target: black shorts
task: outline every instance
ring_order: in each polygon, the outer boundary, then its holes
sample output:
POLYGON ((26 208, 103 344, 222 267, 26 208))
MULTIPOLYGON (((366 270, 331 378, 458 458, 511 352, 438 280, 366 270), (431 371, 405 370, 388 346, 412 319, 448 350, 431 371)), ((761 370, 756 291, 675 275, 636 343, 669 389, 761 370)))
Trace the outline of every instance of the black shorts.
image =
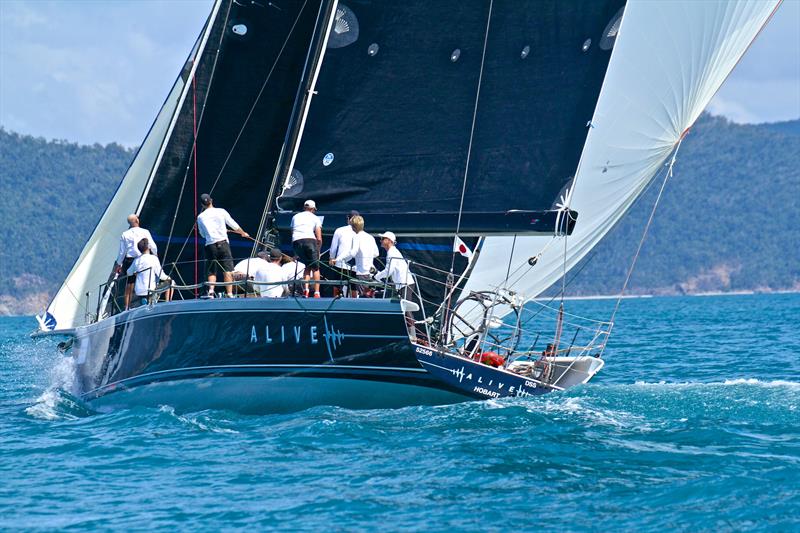
POLYGON ((312 270, 319 270, 319 262, 320 254, 318 245, 316 239, 300 239, 293 242, 293 249, 300 262, 304 263, 306 267, 312 270))
POLYGON ((232 255, 228 241, 221 241, 205 246, 206 264, 207 275, 216 275, 220 266, 224 272, 232 272, 234 267, 232 255))
POLYGON ((126 280, 126 284, 131 285, 135 284, 136 274, 130 275, 129 277, 127 273, 130 266, 133 262, 135 258, 129 257, 125 257, 121 266, 121 276, 127 276, 126 280))

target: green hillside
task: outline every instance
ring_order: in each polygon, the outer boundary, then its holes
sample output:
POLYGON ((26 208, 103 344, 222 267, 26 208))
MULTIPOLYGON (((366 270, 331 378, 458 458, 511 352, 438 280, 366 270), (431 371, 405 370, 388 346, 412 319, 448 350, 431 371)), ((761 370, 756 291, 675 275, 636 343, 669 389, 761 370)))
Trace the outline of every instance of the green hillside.
MULTIPOLYGON (((694 127, 682 147, 675 170, 644 247, 629 293, 674 293, 719 290, 757 290, 800 289, 800 172, 800 120, 765 125, 737 125, 718 117, 704 116, 694 127)), ((0 221, 5 243, 0 249, 0 313, 35 312, 45 304, 69 270, 131 160, 133 151, 115 144, 86 146, 16 134, 0 129, 0 221)), ((599 247, 569 287, 570 294, 610 294, 618 292, 654 199, 656 188, 651 189, 599 247)))
POLYGON ((133 151, 115 144, 83 146, 63 141, 53 141, 12 133, 0 128, 0 222, 4 244, 0 250, 0 312, 36 312, 43 306, 65 277, 112 196, 133 155, 133 151))
MULTIPOLYGON (((722 118, 705 115, 693 127, 680 150, 673 177, 668 183, 631 281, 629 293, 668 293, 719 291, 800 289, 800 189, 800 134, 800 120, 772 125, 736 125, 722 118)), ((573 294, 612 294, 618 292, 653 205, 659 183, 654 185, 597 249, 570 287, 573 294)))

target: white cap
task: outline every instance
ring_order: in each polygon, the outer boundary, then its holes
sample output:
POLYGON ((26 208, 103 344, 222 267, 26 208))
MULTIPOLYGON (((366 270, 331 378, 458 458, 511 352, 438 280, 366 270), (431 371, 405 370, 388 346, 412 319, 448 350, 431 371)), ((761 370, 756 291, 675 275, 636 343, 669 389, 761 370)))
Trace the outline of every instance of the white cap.
POLYGON ((308 208, 309 207, 315 209, 316 209, 316 205, 314 200, 309 200, 311 199, 307 200, 306 200, 304 204, 304 207, 308 208))
POLYGON ((387 231, 387 232, 377 235, 381 238, 387 238, 393 242, 394 243, 398 242, 394 233, 390 231, 387 231))

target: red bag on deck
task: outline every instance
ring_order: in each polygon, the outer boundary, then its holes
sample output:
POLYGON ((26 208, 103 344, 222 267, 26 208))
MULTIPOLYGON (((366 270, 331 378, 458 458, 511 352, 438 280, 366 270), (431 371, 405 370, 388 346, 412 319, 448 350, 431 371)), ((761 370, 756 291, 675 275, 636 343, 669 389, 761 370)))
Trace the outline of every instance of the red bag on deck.
POLYGON ((480 355, 479 361, 484 364, 497 368, 503 366, 505 362, 505 359, 497 353, 490 351, 488 351, 481 354, 480 355))

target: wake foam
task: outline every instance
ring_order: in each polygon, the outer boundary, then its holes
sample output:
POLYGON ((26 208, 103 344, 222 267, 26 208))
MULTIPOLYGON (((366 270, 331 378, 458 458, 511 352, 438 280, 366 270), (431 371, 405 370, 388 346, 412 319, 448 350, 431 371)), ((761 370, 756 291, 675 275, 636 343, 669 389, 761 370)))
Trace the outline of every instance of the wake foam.
POLYGON ((76 371, 74 358, 67 356, 62 356, 49 372, 49 384, 42 394, 30 406, 25 409, 26 414, 35 418, 46 420, 75 419, 87 416, 93 413, 77 398, 80 394, 77 384, 76 371))
POLYGON ((800 388, 800 382, 784 380, 762 380, 755 378, 735 378, 722 381, 701 382, 697 381, 679 382, 670 382, 662 380, 657 382, 637 381, 633 385, 644 387, 663 387, 674 388, 705 387, 740 386, 744 385, 771 388, 787 388, 795 390, 800 388))
POLYGON ((229 434, 238 434, 239 432, 235 430, 223 427, 219 427, 218 422, 229 422, 225 420, 215 420, 206 413, 177 414, 173 406, 165 405, 159 406, 159 411, 175 419, 191 428, 206 432, 229 434))

